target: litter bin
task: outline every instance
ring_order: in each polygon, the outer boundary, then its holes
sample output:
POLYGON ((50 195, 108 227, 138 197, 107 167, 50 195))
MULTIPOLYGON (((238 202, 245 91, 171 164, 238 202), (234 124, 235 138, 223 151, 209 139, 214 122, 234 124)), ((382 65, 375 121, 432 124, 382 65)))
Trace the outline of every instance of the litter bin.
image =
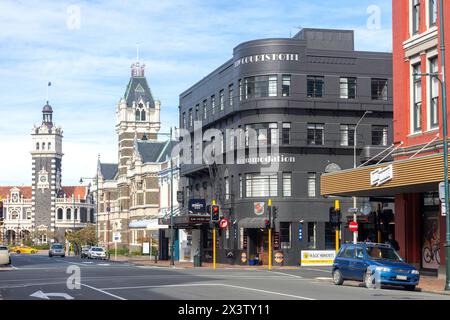
POLYGON ((202 265, 201 260, 201 256, 199 255, 195 255, 194 258, 194 267, 201 267, 202 265))

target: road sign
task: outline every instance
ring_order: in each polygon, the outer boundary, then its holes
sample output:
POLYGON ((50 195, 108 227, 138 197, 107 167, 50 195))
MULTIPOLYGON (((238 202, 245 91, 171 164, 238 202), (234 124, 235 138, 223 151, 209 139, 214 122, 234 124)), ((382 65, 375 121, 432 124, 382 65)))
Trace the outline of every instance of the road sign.
POLYGON ((350 213, 357 213, 358 212, 358 208, 349 208, 348 211, 350 213))
POLYGON ((354 232, 358 231, 358 223, 353 221, 349 223, 349 227, 350 231, 354 232))
POLYGON ((222 229, 224 229, 228 227, 228 220, 224 218, 225 219, 221 219, 219 223, 219 227, 222 229))
POLYGON ((113 242, 117 242, 116 243, 121 241, 121 236, 120 232, 114 232, 113 237, 113 242))

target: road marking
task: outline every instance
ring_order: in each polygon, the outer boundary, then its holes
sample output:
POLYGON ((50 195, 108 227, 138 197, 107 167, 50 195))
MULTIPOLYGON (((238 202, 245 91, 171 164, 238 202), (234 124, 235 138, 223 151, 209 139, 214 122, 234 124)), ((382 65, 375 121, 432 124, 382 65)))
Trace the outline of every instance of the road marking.
POLYGON ((331 280, 334 278, 328 277, 315 277, 316 280, 331 280))
POLYGON ((120 300, 128 300, 126 299, 121 297, 107 292, 101 289, 90 286, 85 284, 81 284, 81 285, 91 289, 102 293, 110 296, 120 300))
POLYGON ((40 298, 41 299, 50 300, 49 296, 50 297, 63 297, 67 300, 71 300, 75 299, 71 296, 65 293, 45 293, 40 290, 39 290, 30 295, 32 297, 40 298))
POLYGON ((265 290, 246 287, 226 284, 217 283, 201 284, 191 284, 162 285, 145 286, 127 287, 104 288, 101 290, 126 290, 135 289, 158 288, 162 288, 181 287, 204 286, 220 286, 251 291, 254 291, 268 294, 277 295, 295 298, 305 300, 314 300, 316 299, 300 296, 265 290))
POLYGON ((302 279, 303 279, 303 277, 296 275, 294 275, 282 272, 273 271, 269 271, 267 272, 280 274, 284 275, 297 278, 302 279))
POLYGON ((100 266, 110 266, 110 264, 106 263, 101 263, 96 265, 100 266))
POLYGON ((314 268, 300 267, 299 271, 300 270, 304 270, 315 271, 330 273, 331 273, 331 270, 315 269, 314 268))
POLYGON ((83 264, 93 264, 93 262, 83 262, 83 264))

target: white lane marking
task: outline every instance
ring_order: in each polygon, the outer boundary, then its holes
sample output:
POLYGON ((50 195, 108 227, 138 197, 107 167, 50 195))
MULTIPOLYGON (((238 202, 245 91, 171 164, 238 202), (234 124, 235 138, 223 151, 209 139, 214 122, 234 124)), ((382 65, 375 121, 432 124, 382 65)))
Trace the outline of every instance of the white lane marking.
POLYGON ((93 262, 83 262, 83 264, 93 264, 93 262))
POLYGON ((41 299, 50 300, 49 296, 50 297, 63 297, 67 300, 71 300, 75 299, 71 296, 65 293, 45 293, 40 290, 39 290, 30 295, 32 297, 40 298, 41 299))
POLYGON ((330 277, 315 277, 315 279, 320 280, 332 280, 332 278, 330 277))
POLYGON ((110 266, 110 264, 106 263, 100 263, 96 265, 100 266, 110 266))
POLYGON ((15 270, 18 270, 19 268, 12 265, 11 264, 11 268, 15 270))
POLYGON ((300 270, 304 270, 315 271, 330 273, 331 273, 331 270, 315 269, 314 268, 300 267, 299 271, 300 270))
POLYGON ((304 300, 314 300, 316 299, 300 296, 265 290, 246 287, 226 284, 217 283, 203 284, 195 284, 189 283, 191 284, 171 285, 162 285, 146 286, 126 287, 104 288, 101 290, 122 290, 137 289, 156 288, 160 288, 181 287, 204 286, 220 286, 232 288, 259 292, 274 295, 278 295, 282 296, 291 297, 304 300))
POLYGON ((81 285, 91 289, 102 293, 106 295, 108 295, 117 299, 122 300, 128 300, 124 298, 110 293, 98 288, 93 287, 85 284, 81 284, 81 285))
POLYGON ((269 271, 267 272, 274 273, 284 275, 291 277, 300 278, 298 279, 303 279, 303 277, 296 275, 294 275, 282 272, 274 271, 269 271))

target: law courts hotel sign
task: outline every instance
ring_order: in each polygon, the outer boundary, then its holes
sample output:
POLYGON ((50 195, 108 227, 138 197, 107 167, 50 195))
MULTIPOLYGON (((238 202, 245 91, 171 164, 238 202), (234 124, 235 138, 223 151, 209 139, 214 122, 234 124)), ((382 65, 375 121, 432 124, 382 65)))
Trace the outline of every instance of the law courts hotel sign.
POLYGON ((264 54, 259 54, 246 56, 239 59, 234 62, 234 67, 238 67, 242 65, 261 62, 270 62, 285 61, 289 61, 300 62, 300 54, 296 53, 262 53, 264 54))

